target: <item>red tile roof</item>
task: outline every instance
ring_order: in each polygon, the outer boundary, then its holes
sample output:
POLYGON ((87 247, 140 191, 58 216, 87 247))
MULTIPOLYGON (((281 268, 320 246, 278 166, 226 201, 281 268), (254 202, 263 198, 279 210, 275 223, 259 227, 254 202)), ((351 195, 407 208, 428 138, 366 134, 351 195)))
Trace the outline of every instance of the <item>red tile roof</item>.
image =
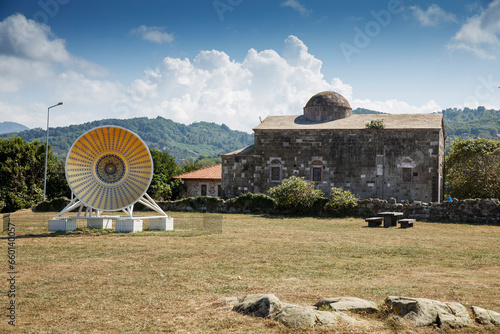
POLYGON ((222 168, 222 164, 217 164, 212 166, 211 166, 197 170, 181 174, 173 177, 176 179, 179 178, 185 180, 221 180, 222 168))

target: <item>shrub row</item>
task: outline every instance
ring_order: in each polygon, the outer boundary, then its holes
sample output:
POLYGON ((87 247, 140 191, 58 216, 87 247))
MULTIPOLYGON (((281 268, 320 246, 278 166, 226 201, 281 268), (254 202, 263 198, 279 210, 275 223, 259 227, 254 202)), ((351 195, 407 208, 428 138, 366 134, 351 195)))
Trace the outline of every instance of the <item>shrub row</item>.
POLYGON ((322 191, 314 188, 314 183, 306 181, 306 179, 293 176, 291 178, 284 180, 281 184, 269 189, 268 194, 261 194, 245 193, 236 198, 229 199, 225 201, 221 199, 213 197, 202 197, 188 198, 176 201, 168 202, 161 202, 160 205, 164 210, 181 211, 232 212, 247 212, 277 214, 310 215, 347 216, 355 213, 358 205, 358 200, 351 192, 338 188, 331 188, 331 198, 325 198, 322 191))

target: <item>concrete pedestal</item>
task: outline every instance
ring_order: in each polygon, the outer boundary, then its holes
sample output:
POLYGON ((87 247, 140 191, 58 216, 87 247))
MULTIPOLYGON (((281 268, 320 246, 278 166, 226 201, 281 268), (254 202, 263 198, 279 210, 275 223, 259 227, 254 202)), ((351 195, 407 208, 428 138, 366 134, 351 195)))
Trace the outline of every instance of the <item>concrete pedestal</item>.
POLYGON ((149 221, 149 230, 172 230, 174 229, 173 224, 173 218, 167 217, 162 217, 160 218, 150 218, 149 221))
POLYGON ((101 229, 112 229, 112 220, 111 218, 101 217, 93 217, 91 218, 87 218, 87 226, 88 228, 101 229))
POLYGON ((115 226, 115 232, 122 233, 139 232, 143 230, 143 220, 139 219, 117 219, 115 226))
POLYGON ((49 220, 49 228, 48 226, 49 231, 72 231, 76 230, 77 226, 77 220, 73 218, 59 218, 57 219, 53 219, 49 220))

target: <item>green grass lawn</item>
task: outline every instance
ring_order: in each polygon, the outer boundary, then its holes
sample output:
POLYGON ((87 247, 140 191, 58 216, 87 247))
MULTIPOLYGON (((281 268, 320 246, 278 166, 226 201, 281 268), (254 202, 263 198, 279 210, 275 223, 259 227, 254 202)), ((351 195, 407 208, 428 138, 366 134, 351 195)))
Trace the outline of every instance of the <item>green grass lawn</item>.
MULTIPOLYGON (((11 214, 11 220, 16 226, 16 257, 18 273, 16 277, 16 333, 75 333, 171 332, 282 333, 294 332, 273 321, 244 316, 221 307, 220 298, 255 293, 273 293, 283 302, 310 305, 325 297, 351 296, 367 299, 381 305, 387 296, 394 295, 460 302, 466 306, 474 305, 500 312, 500 226, 444 224, 416 222, 414 229, 368 228, 362 219, 287 218, 232 214, 223 215, 223 232, 211 234, 184 231, 123 234, 84 230, 65 233, 47 232, 48 221, 55 213, 36 213, 26 210, 11 214)), ((0 323, 0 332, 14 332, 7 322, 7 293, 1 293, 0 300, 3 309, 0 323)), ((172 213, 175 222, 193 222, 201 220, 204 214, 172 213)), ((7 278, 7 236, 4 232, 0 241, 0 251, 3 255, 3 277, 7 278)), ((382 321, 366 332, 392 333, 394 328, 382 321)), ((432 329, 406 329, 402 332, 427 333, 432 329)), ((326 329, 314 329, 306 332, 323 333, 326 329)), ((359 332, 359 329, 345 328, 343 332, 359 332)), ((4 292, 9 287, 4 279, 4 292)))

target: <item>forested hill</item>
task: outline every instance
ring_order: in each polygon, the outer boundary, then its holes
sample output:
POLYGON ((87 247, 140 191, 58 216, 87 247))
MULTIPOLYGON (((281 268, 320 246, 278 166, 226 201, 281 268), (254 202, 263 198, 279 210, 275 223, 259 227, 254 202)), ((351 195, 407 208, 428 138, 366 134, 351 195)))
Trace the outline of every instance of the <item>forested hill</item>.
POLYGON ((500 110, 486 109, 483 107, 478 107, 477 109, 463 108, 465 109, 449 108, 443 111, 446 133, 447 137, 477 137, 489 139, 494 138, 499 139, 498 135, 500 134, 500 110))
MULTIPOLYGON (((167 152, 179 161, 183 159, 197 158, 201 156, 214 157, 253 144, 253 135, 244 132, 232 130, 224 124, 220 125, 207 122, 201 122, 185 125, 160 117, 153 119, 143 117, 128 119, 109 119, 90 122, 78 125, 72 125, 65 127, 49 128, 49 142, 53 151, 60 159, 64 159, 67 153, 75 141, 84 133, 99 126, 110 125, 120 126, 138 134, 146 143, 150 147, 159 149, 167 152)), ((34 140, 45 142, 46 130, 39 128, 2 135, 0 137, 19 136, 30 142, 34 140)))
POLYGON ((351 111, 353 112, 351 113, 356 114, 385 114, 387 113, 372 110, 368 109, 360 108, 358 108, 351 111))

